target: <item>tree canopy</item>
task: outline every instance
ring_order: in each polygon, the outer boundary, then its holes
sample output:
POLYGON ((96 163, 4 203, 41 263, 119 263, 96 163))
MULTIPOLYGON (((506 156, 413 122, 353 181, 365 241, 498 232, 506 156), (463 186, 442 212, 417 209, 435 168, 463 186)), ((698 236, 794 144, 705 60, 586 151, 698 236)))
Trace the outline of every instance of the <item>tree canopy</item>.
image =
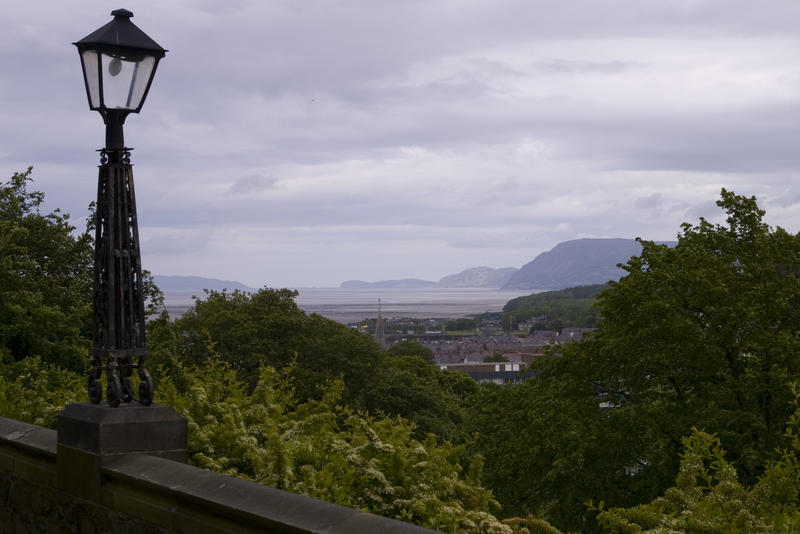
POLYGON ((717 434, 747 482, 755 480, 764 456, 775 448, 788 416, 789 396, 787 382, 800 373, 800 237, 779 228, 773 229, 763 222, 764 211, 758 208, 756 200, 723 190, 719 205, 727 214, 726 224, 713 224, 703 219, 696 225, 684 224, 675 248, 643 241, 643 253, 623 267, 628 274, 599 297, 603 321, 596 334, 570 352, 572 357, 584 359, 586 379, 592 379, 611 404, 630 412, 630 418, 647 423, 647 450, 639 451, 648 461, 648 471, 661 471, 659 478, 673 472, 681 439, 694 426, 717 434))
POLYGON ((29 190, 28 186, 32 181, 32 167, 23 172, 16 173, 7 181, 0 184, 0 353, 14 360, 35 356, 73 370, 84 370, 91 341, 92 265, 93 259, 92 238, 87 232, 77 235, 68 215, 56 210, 49 213, 41 212, 45 193, 29 190))
POLYGON ((251 479, 274 487, 446 531, 475 532, 509 532, 492 513, 498 505, 480 482, 481 458, 466 461, 464 447, 440 442, 432 435, 419 442, 412 436, 413 424, 400 417, 372 416, 350 409, 343 401, 344 383, 339 379, 323 384, 319 400, 302 400, 295 398, 291 368, 279 372, 266 366, 258 370, 258 382, 252 391, 226 363, 209 362, 201 366, 185 369, 189 382, 181 391, 167 383, 161 385, 165 401, 187 417, 189 426, 189 454, 195 464, 218 471, 251 479))
POLYGON ((372 412, 401 416, 415 423, 414 436, 423 440, 427 434, 434 434, 440 438, 455 442, 463 441, 465 420, 467 415, 466 404, 479 388, 473 379, 462 373, 444 371, 417 356, 394 356, 383 359, 365 392, 365 407, 372 412))
POLYGON ((386 352, 390 355, 395 356, 418 356, 428 363, 433 364, 434 362, 434 354, 431 349, 413 340, 402 340, 390 346, 386 352))
POLYGON ((797 385, 793 383, 789 387, 794 397, 792 404, 794 412, 788 421, 782 444, 764 467, 764 471, 756 483, 749 487, 741 482, 734 464, 728 460, 718 437, 696 429, 682 440, 684 448, 675 485, 651 502, 627 509, 615 508, 604 510, 600 507, 599 522, 608 531, 621 533, 702 532, 726 534, 739 533, 792 533, 800 529, 800 414, 797 385))
POLYGON ((555 291, 548 291, 515 298, 506 303, 504 307, 504 322, 514 325, 533 318, 535 322, 534 329, 554 330, 566 327, 583 327, 590 328, 596 326, 598 319, 598 311, 594 305, 597 295, 608 288, 608 284, 599 284, 595 285, 581 286, 555 291))
POLYGON ((788 382, 800 374, 800 237, 763 223, 764 211, 758 208, 755 198, 739 196, 724 190, 718 204, 726 213, 725 224, 715 224, 701 218, 698 224, 684 224, 674 248, 642 240, 643 253, 622 266, 627 274, 598 296, 599 325, 595 331, 578 342, 558 347, 558 353, 538 364, 537 376, 516 388, 497 388, 475 401, 474 429, 480 433, 473 449, 486 457, 486 480, 500 502, 515 514, 538 513, 563 528, 586 530, 597 528, 583 502, 600 499, 613 506, 629 506, 654 499, 670 486, 679 468, 682 440, 694 427, 717 436, 744 484, 754 484, 774 451, 790 413, 788 382), (518 473, 527 483, 515 483, 513 473, 518 473), (490 417, 503 409, 504 417, 490 417))
POLYGON ((205 297, 196 299, 194 307, 173 322, 163 319, 150 323, 150 348, 154 361, 166 362, 173 353, 183 364, 200 364, 216 358, 225 361, 254 387, 258 379, 258 369, 264 364, 281 369, 296 361, 293 369, 295 384, 299 397, 304 399, 318 396, 317 387, 327 380, 342 377, 347 385, 347 396, 356 395, 365 388, 381 357, 380 347, 373 339, 345 326, 315 314, 308 315, 295 304, 294 297, 298 294, 294 290, 265 288, 251 294, 241 291, 207 291, 205 297))
POLYGON ((445 322, 445 330, 450 333, 460 331, 474 331, 478 328, 479 324, 479 320, 472 318, 458 318, 456 319, 450 319, 445 322))
POLYGON ((171 322, 165 314, 150 322, 148 332, 150 360, 177 381, 183 380, 181 373, 175 372, 180 366, 204 364, 215 361, 227 362, 251 388, 257 384, 259 368, 265 364, 280 369, 290 369, 297 399, 306 400, 319 398, 323 384, 340 377, 344 383, 343 399, 351 408, 405 418, 414 423, 414 436, 423 440, 428 433, 452 440, 463 435, 461 428, 466 412, 466 400, 477 390, 477 384, 464 374, 444 372, 433 365, 433 352, 418 343, 411 341, 396 343, 385 354, 371 337, 318 315, 308 315, 294 304, 295 291, 264 288, 253 294, 237 291, 208 291, 204 297, 196 299, 194 307, 177 320, 171 322))

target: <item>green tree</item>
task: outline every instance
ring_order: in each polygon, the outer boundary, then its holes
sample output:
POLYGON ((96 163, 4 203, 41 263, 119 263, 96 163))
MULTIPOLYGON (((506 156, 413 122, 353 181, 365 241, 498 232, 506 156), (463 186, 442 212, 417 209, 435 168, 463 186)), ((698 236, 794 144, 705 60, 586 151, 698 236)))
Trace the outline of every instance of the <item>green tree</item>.
POLYGON ((787 381, 800 374, 800 279, 800 237, 766 225, 755 200, 723 190, 718 205, 728 214, 724 224, 713 224, 703 219, 696 225, 684 224, 674 248, 642 240, 642 254, 621 267, 628 273, 597 298, 601 320, 596 330, 578 342, 558 347, 559 352, 539 364, 537 376, 523 385, 494 392, 484 402, 479 397, 473 424, 480 434, 473 449, 487 458, 486 481, 502 505, 517 515, 535 513, 562 528, 585 531, 597 528, 581 501, 599 499, 612 506, 631 506, 652 500, 670 486, 679 468, 682 438, 695 427, 717 435, 744 484, 754 484, 779 439, 789 415, 787 381), (501 438, 507 438, 507 448, 525 452, 512 458, 502 452, 501 438), (505 408, 509 417, 492 419, 491 412, 505 408))
POLYGON ((346 398, 352 400, 364 390, 381 358, 380 348, 371 338, 335 322, 315 314, 307 315, 293 302, 297 292, 286 289, 271 289, 265 288, 251 294, 240 291, 207 291, 205 297, 197 299, 193 308, 172 323, 164 318, 150 322, 149 340, 154 362, 168 365, 173 356, 185 364, 200 364, 216 358, 227 362, 253 387, 258 379, 258 369, 264 364, 281 369, 296 361, 293 371, 298 397, 304 399, 318 396, 317 387, 327 380, 342 376, 347 386, 346 398))
POLYGON ((598 310, 594 305, 598 294, 609 287, 606 283, 597 285, 581 286, 561 290, 538 293, 513 299, 506 303, 504 307, 504 321, 514 325, 532 318, 535 319, 535 329, 556 330, 566 327, 595 327, 598 321, 598 310))
POLYGON ((479 321, 477 319, 463 318, 459 318, 457 319, 452 319, 445 322, 445 327, 446 331, 450 332, 465 331, 472 331, 477 329, 479 325, 479 321))
POLYGON ((423 440, 427 434, 434 434, 441 439, 456 442, 463 441, 467 402, 478 389, 475 381, 463 373, 444 371, 415 356, 385 358, 365 391, 365 405, 370 412, 375 413, 379 412, 402 417, 415 423, 414 436, 423 440))
MULTIPOLYGON (((189 461, 198 466, 294 492, 453 533, 504 534, 537 532, 558 534, 556 530, 535 518, 515 518, 500 522, 495 514, 499 508, 490 491, 481 485, 482 458, 466 456, 464 446, 441 442, 432 434, 419 439, 414 437, 414 423, 400 417, 374 416, 350 408, 343 400, 344 384, 338 379, 322 385, 320 399, 303 401, 295 398, 291 365, 281 372, 269 367, 259 369, 259 379, 254 389, 227 364, 216 357, 201 365, 186 367, 174 362, 175 369, 160 381, 160 401, 175 408, 187 418, 189 461)), ((0 416, 54 428, 59 411, 84 396, 85 378, 36 358, 26 358, 20 361, 0 364, 0 416)), ((417 358, 412 358, 428 369, 432 368, 417 358)))
POLYGON ((43 361, 38 357, 31 357, 15 362, 0 362, 0 416, 54 429, 56 425, 57 416, 68 404, 85 400, 86 396, 86 379, 75 373, 43 361))
MULTIPOLYGON (((33 180, 31 167, 24 172, 15 174, 6 182, 0 183, 0 356, 17 361, 29 357, 40 356, 42 360, 76 372, 83 372, 87 366, 92 334, 92 299, 94 248, 94 202, 90 206, 86 230, 78 234, 68 215, 56 209, 48 213, 41 211, 45 196, 43 192, 28 190, 33 180)), ((163 294, 153 282, 149 272, 143 271, 145 296, 150 311, 163 302, 163 294)))
POLYGON ((485 458, 484 482, 501 504, 504 515, 523 517, 533 515, 547 520, 565 531, 586 532, 597 530, 592 515, 585 507, 586 501, 600 499, 632 505, 640 501, 627 498, 630 488, 620 488, 616 478, 627 449, 628 434, 608 430, 611 413, 598 410, 598 400, 591 384, 574 377, 574 369, 560 369, 554 373, 553 362, 534 365, 538 375, 515 386, 483 385, 471 400, 465 431, 474 436, 469 449, 485 458))
POLYGON ((415 423, 414 436, 422 440, 430 432, 442 439, 455 440, 462 438, 467 401, 478 387, 467 375, 445 372, 432 365, 432 351, 415 342, 402 342, 392 346, 387 358, 371 337, 317 315, 307 315, 294 303, 295 291, 263 289, 255 293, 209 291, 205 297, 196 301, 194 308, 172 323, 165 314, 150 322, 148 334, 151 367, 158 365, 176 382, 184 385, 187 379, 181 371, 184 365, 200 365, 217 360, 227 362, 251 387, 255 387, 260 366, 267 365, 280 369, 290 369, 297 398, 301 400, 319 398, 321 385, 341 376, 345 385, 343 399, 351 408, 402 416, 415 423), (427 356, 428 362, 417 356, 402 356, 403 353, 427 356))
POLYGON ((390 346, 386 352, 390 355, 395 356, 418 356, 430 364, 433 364, 435 360, 434 354, 432 350, 417 342, 412 340, 402 340, 390 346))
POLYGON ((788 422, 782 445, 764 467, 764 471, 755 484, 749 487, 741 483, 735 467, 728 459, 718 437, 696 429, 687 437, 682 440, 684 448, 675 485, 651 502, 628 509, 614 508, 602 512, 598 517, 600 524, 610 532, 701 532, 725 534, 742 533, 791 533, 800 531, 800 411, 798 407, 798 391, 796 385, 792 386, 794 412, 788 422))
POLYGON ((252 390, 226 363, 212 360, 186 370, 187 386, 181 390, 168 380, 161 383, 164 400, 188 419, 190 461, 202 467, 253 480, 267 485, 449 532, 480 533, 512 533, 491 513, 498 508, 491 493, 480 485, 481 458, 465 459, 463 447, 439 442, 432 435, 420 441, 413 438, 413 424, 399 417, 371 416, 352 410, 343 401, 344 383, 337 379, 322 386, 320 399, 304 401, 295 398, 291 368, 280 372, 268 367, 259 369, 257 385, 252 390))
POLYGON ((15 360, 36 356, 74 371, 81 371, 86 367, 88 350, 91 340, 92 239, 88 232, 76 236, 68 215, 56 210, 47 214, 41 211, 45 193, 27 190, 32 178, 32 167, 23 172, 14 174, 9 181, 0 183, 0 353, 15 360))
POLYGON ((718 436, 747 483, 756 480, 765 455, 775 448, 789 414, 787 380, 800 374, 800 277, 800 236, 767 226, 754 198, 741 197, 724 190, 718 204, 727 214, 726 224, 713 224, 703 219, 696 225, 684 224, 675 248, 643 241, 643 254, 622 267, 629 273, 599 297, 603 321, 596 335, 564 354, 583 359, 586 373, 613 405, 621 405, 630 420, 642 421, 644 441, 638 455, 648 463, 647 476, 662 489, 675 471, 682 438, 694 425, 718 436))

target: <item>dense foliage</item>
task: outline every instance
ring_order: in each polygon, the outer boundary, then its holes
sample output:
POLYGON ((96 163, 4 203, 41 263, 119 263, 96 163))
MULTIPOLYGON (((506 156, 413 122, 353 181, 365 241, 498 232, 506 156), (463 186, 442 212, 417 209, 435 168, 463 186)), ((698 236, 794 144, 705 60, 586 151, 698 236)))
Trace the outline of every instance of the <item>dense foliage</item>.
MULTIPOLYGON (((429 349, 413 341, 396 343, 384 354, 372 338, 345 326, 317 315, 306 315, 294 302, 295 291, 265 289, 252 294, 236 291, 232 293, 211 291, 196 301, 194 308, 173 322, 163 315, 148 325, 150 361, 172 371, 179 365, 200 365, 216 360, 226 362, 252 389, 258 381, 258 369, 264 365, 290 370, 297 398, 303 401, 320 398, 323 386, 331 380, 341 378, 346 386, 342 393, 346 404, 353 408, 406 418, 415 424, 414 435, 422 440, 429 432, 448 440, 464 434, 461 428, 465 417, 467 400, 478 386, 465 375, 448 373, 432 366, 433 354, 429 349)), ((175 380, 183 380, 181 373, 170 372, 175 380)))
MULTIPOLYGON (((44 192, 28 190, 32 180, 32 167, 23 172, 16 173, 7 181, 0 184, 0 359, 19 361, 32 355, 71 371, 83 371, 87 366, 87 354, 91 343, 93 263, 94 258, 93 213, 90 213, 86 230, 78 234, 70 221, 70 216, 56 209, 49 213, 43 212, 44 192)), ((145 296, 151 311, 164 298, 145 270, 143 274, 145 296)))
POLYGON ((741 483, 734 464, 729 461, 718 437, 695 429, 691 435, 683 439, 684 450, 675 484, 652 502, 628 509, 617 508, 604 511, 598 516, 599 521, 608 531, 621 533, 640 532, 656 533, 669 532, 745 533, 792 533, 800 530, 800 412, 796 385, 792 384, 794 412, 788 421, 782 445, 765 467, 763 475, 750 487, 741 483))
POLYGON ((38 355, 44 360, 72 370, 81 370, 86 366, 85 355, 90 345, 91 328, 92 238, 86 233, 76 236, 68 215, 56 210, 47 214, 41 211, 44 194, 38 191, 31 191, 27 188, 32 180, 32 169, 28 168, 25 172, 15 174, 6 182, 0 183, 0 353, 5 359, 20 360, 31 355, 38 355))
POLYGON ((628 432, 607 432, 608 414, 598 411, 598 401, 590 385, 561 374, 556 377, 536 377, 514 387, 487 386, 482 388, 472 402, 472 409, 467 419, 467 430, 476 435, 470 449, 485 457, 484 481, 501 504, 505 515, 542 517, 562 528, 579 532, 592 530, 591 515, 584 504, 591 499, 601 499, 618 506, 637 504, 636 499, 624 500, 625 494, 615 487, 619 465, 614 456, 627 448, 628 432))
POLYGON ((513 326, 530 319, 534 319, 534 329, 541 330, 556 330, 565 327, 583 327, 590 328, 596 326, 598 319, 598 312, 594 304, 597 295, 608 288, 607 284, 581 286, 555 291, 544 292, 516 298, 509 301, 504 307, 504 322, 513 326))
POLYGON ((479 325, 479 320, 470 318, 458 318, 456 319, 452 319, 445 322, 445 330, 450 333, 455 332, 464 332, 475 331, 479 325))
POLYGON ((780 228, 773 230, 762 221, 764 212, 758 208, 754 198, 744 198, 725 191, 719 204, 727 213, 727 225, 716 225, 702 219, 696 227, 685 223, 677 246, 672 248, 645 242, 642 255, 624 267, 629 274, 600 297, 604 324, 595 336, 573 353, 573 357, 586 359, 587 370, 610 402, 621 405, 631 420, 660 421, 647 426, 648 477, 670 477, 673 472, 676 446, 693 425, 718 435, 747 482, 753 482, 758 475, 765 455, 775 448, 789 414, 789 394, 786 384, 800 373, 800 248, 800 236, 792 235, 780 228))
POLYGON ((790 414, 788 382, 800 375, 800 237, 766 225, 754 199, 723 191, 719 205, 727 214, 726 224, 714 224, 702 219, 697 225, 685 224, 674 248, 643 240, 643 253, 622 267, 629 273, 599 296, 600 322, 596 331, 581 341, 558 348, 560 354, 541 363, 536 378, 516 388, 485 392, 476 404, 475 428, 481 432, 472 450, 485 455, 487 483, 509 513, 538 513, 564 528, 587 530, 595 527, 591 512, 580 504, 594 498, 615 506, 628 506, 652 500, 669 488, 679 468, 682 439, 695 428, 717 435, 745 485, 755 483, 772 456, 790 414), (510 473, 520 473, 527 484, 514 483, 510 473), (505 418, 491 418, 488 414, 505 409, 505 418), (503 447, 526 454, 503 454, 503 447))
MULTIPOLYGON (((793 384, 800 372, 800 237, 766 225, 755 200, 724 191, 718 205, 728 214, 724 224, 684 224, 674 248, 642 240, 642 253, 623 266, 627 275, 604 290, 596 286, 515 299, 506 308, 507 317, 560 317, 564 326, 585 326, 592 300, 597 329, 578 342, 561 345, 533 366, 536 376, 515 387, 479 386, 465 375, 438 370, 423 347, 409 341, 384 352, 369 336, 296 307, 294 291, 265 288, 253 294, 208 291, 180 320, 159 315, 148 326, 150 362, 158 383, 157 401, 176 407, 190 422, 190 460, 197 465, 334 502, 452 532, 559 533, 546 520, 565 530, 585 532, 790 532, 800 527, 800 413, 793 384)), ((40 212, 43 194, 29 191, 30 170, 0 185, 0 415, 51 427, 63 405, 85 398, 83 370, 90 341, 91 237, 75 234, 66 214, 40 212)), ((157 288, 148 284, 149 296, 159 298, 157 288)))
POLYGON ((402 340, 390 346, 386 352, 388 355, 397 356, 418 356, 428 363, 433 364, 435 355, 431 349, 413 340, 402 340))
POLYGON ((73 372, 43 361, 36 356, 15 362, 0 362, 0 416, 1 416, 55 429, 57 414, 70 403, 85 401, 87 396, 84 378, 73 372))
POLYGON ((369 386, 365 391, 365 407, 373 413, 378 412, 401 416, 414 422, 416 426, 413 434, 422 440, 428 434, 434 434, 443 439, 454 441, 460 441, 467 436, 464 431, 468 403, 478 389, 476 382, 465 374, 443 371, 418 357, 411 356, 385 358, 374 375, 369 386))
POLYGON ((299 397, 305 399, 319 396, 318 387, 330 379, 342 377, 348 385, 347 398, 354 401, 366 387, 381 358, 380 347, 373 339, 345 326, 315 314, 309 316, 295 304, 294 297, 298 294, 293 290, 264 288, 252 294, 237 290, 231 293, 224 291, 208 291, 204 298, 197 299, 193 308, 172 323, 165 317, 150 323, 149 346, 154 362, 166 362, 173 354, 184 364, 202 364, 216 355, 229 364, 253 387, 257 382, 259 368, 264 364, 281 369, 294 361, 293 376, 299 397))
POLYGON ((299 401, 295 399, 291 368, 280 374, 270 367, 260 368, 258 383, 252 391, 226 364, 212 361, 203 366, 187 369, 188 385, 182 392, 168 383, 161 383, 162 400, 174 407, 189 419, 190 457, 200 466, 251 479, 274 487, 446 531, 487 532, 502 525, 490 512, 497 508, 491 493, 480 485, 481 457, 472 457, 463 473, 464 447, 439 442, 432 434, 420 442, 413 438, 413 425, 403 418, 368 415, 348 407, 343 400, 344 382, 337 380, 324 384, 319 400, 299 401))

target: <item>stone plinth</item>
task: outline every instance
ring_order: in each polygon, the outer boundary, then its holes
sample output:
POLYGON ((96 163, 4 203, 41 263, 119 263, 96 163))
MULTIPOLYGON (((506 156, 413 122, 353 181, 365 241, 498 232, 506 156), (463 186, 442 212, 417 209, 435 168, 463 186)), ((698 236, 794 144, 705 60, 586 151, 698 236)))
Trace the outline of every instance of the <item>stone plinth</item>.
POLYGON ((104 404, 92 404, 87 402, 70 404, 58 415, 57 428, 57 464, 58 486, 79 496, 96 501, 100 501, 102 484, 101 467, 111 461, 130 454, 149 454, 185 463, 187 450, 187 421, 171 408, 154 404, 145 407, 135 402, 112 408, 104 404))

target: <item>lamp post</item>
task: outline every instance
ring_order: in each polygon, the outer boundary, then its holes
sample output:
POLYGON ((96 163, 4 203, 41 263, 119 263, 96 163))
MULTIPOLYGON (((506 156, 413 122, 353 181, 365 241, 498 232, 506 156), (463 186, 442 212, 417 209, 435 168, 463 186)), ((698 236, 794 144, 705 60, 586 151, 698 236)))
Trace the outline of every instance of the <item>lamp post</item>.
POLYGON ((123 8, 112 12, 114 20, 73 44, 78 48, 90 109, 100 112, 106 126, 105 148, 101 149, 97 194, 94 275, 94 310, 92 359, 88 382, 89 397, 92 403, 98 404, 102 398, 101 376, 104 371, 107 378, 106 395, 108 406, 117 407, 122 402, 137 400, 144 405, 151 405, 153 398, 153 382, 144 365, 146 354, 144 300, 133 177, 130 161, 130 148, 125 147, 123 125, 128 114, 140 111, 151 85, 158 63, 167 52, 130 21, 133 13, 123 8), (134 397, 132 377, 135 368, 139 377, 138 399, 134 397))

